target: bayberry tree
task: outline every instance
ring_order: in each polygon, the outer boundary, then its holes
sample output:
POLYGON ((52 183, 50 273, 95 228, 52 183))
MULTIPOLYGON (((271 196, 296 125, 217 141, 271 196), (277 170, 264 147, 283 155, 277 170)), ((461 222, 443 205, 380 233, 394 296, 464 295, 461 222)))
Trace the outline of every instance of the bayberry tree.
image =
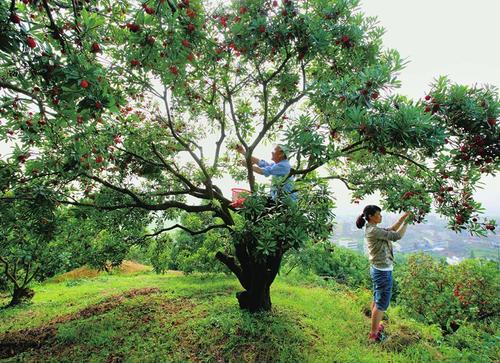
POLYGON ((357 199, 380 190, 386 210, 413 210, 416 222, 421 222, 432 206, 450 221, 450 228, 483 235, 496 226, 494 221, 477 219, 482 207, 472 197, 482 175, 496 173, 499 166, 499 129, 497 122, 500 111, 497 90, 490 86, 460 86, 440 77, 422 100, 412 100, 395 92, 399 84, 397 76, 405 65, 396 50, 382 48, 382 29, 374 18, 363 16, 357 0, 283 0, 244 0, 218 3, 197 0, 103 1, 13 1, 1 4, 1 138, 16 146, 8 157, 15 179, 36 178, 55 185, 57 202, 101 210, 138 209, 148 211, 156 228, 154 236, 176 227, 196 235, 220 227, 232 240, 232 248, 216 255, 237 277, 245 290, 237 295, 241 307, 253 311, 271 308, 269 289, 279 269, 282 257, 290 248, 299 248, 307 239, 318 240, 328 237, 333 205, 328 179, 341 179, 357 199), (265 208, 265 193, 250 167, 240 167, 230 147, 236 143, 243 145, 248 166, 258 145, 282 138, 295 155, 292 173, 300 197, 295 203, 285 197, 272 208, 265 208), (236 180, 247 180, 252 194, 238 212, 220 187, 219 177, 230 175, 236 180), (178 218, 181 212, 208 214, 213 222, 194 230, 179 224, 164 228, 164 221, 178 218), (106 190, 107 199, 87 198, 91 190, 106 190))
POLYGON ((48 247, 53 237, 56 226, 55 212, 56 208, 53 200, 49 197, 51 192, 42 185, 36 183, 18 189, 19 199, 13 190, 8 190, 6 195, 13 199, 4 199, 0 201, 0 232, 2 236, 0 243, 0 259, 1 273, 6 281, 12 297, 9 306, 14 306, 33 297, 34 291, 28 287, 32 280, 39 277, 43 269, 45 262, 49 263, 58 259, 58 252, 48 247), (27 191, 31 194, 31 198, 26 198, 27 191))

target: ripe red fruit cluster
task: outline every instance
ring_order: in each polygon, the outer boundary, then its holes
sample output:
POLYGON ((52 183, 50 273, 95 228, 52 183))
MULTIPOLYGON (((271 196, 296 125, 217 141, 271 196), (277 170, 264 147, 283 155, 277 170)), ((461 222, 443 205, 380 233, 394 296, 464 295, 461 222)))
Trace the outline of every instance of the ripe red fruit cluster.
POLYGON ((425 95, 425 99, 428 103, 430 100, 430 104, 426 104, 425 111, 427 113, 431 112, 433 115, 441 109, 441 105, 439 104, 435 98, 431 98, 430 94, 429 96, 428 94, 426 97, 425 95))
POLYGON ((126 26, 131 32, 139 32, 141 29, 139 25, 132 23, 127 23, 126 26))
POLYGON ((182 42, 181 42, 184 47, 189 47, 190 45, 190 44, 189 40, 185 39, 183 39, 182 42))
POLYGON ((196 14, 192 9, 188 8, 186 10, 186 15, 191 18, 192 18, 192 19, 196 17, 196 14))
POLYGON ((91 52, 95 53, 100 52, 101 48, 100 50, 100 45, 98 43, 94 42, 91 46, 91 52))
POLYGON ((130 63, 132 67, 136 67, 140 65, 141 63, 140 61, 136 59, 132 59, 130 62, 130 63))
POLYGON ((13 13, 10 16, 11 23, 12 22, 16 24, 20 24, 21 20, 19 16, 17 14, 13 13))
POLYGON ((89 84, 87 80, 83 79, 80 83, 80 86, 85 89, 86 88, 90 85, 89 84))
POLYGON ((100 101, 96 101, 95 104, 95 108, 98 109, 102 109, 103 106, 101 102, 100 101))
POLYGON ((175 66, 170 66, 169 70, 171 71, 169 72, 175 75, 179 74, 178 73, 178 68, 175 66))
POLYGON ((242 15, 246 13, 247 12, 247 8, 243 6, 241 6, 239 10, 239 13, 242 15))
POLYGON ((25 163, 25 162, 27 159, 29 155, 26 155, 22 154, 24 155, 19 155, 18 158, 17 158, 20 163, 25 163))
POLYGON ((345 48, 350 48, 354 46, 354 45, 349 36, 345 35, 340 38, 342 39, 336 41, 337 46, 338 45, 342 45, 345 48))
POLYGON ((152 14, 154 13, 154 9, 150 7, 146 4, 144 3, 142 6, 146 13, 151 15, 152 14))
POLYGON ((490 224, 488 224, 484 227, 488 230, 494 231, 495 230, 495 226, 490 224))
POLYGON ((29 48, 34 49, 37 45, 35 39, 30 36, 28 36, 27 39, 27 43, 28 47, 31 47, 29 48))
POLYGON ((103 162, 104 159, 102 155, 98 155, 95 159, 96 164, 97 163, 99 163, 103 162))
POLYGON ((188 23, 187 29, 190 33, 191 32, 195 31, 195 25, 191 23, 189 25, 188 23))

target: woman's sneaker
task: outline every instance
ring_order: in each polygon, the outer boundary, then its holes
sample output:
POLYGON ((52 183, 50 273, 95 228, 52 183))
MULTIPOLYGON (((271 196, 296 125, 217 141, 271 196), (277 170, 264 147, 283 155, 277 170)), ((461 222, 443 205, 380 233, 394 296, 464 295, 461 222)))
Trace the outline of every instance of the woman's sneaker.
POLYGON ((383 332, 383 327, 381 331, 380 327, 376 334, 369 333, 369 343, 379 343, 385 341, 387 338, 385 334, 383 332))
POLYGON ((377 343, 381 342, 380 337, 380 333, 378 332, 374 334, 370 333, 369 336, 369 340, 368 338, 369 343, 377 343))

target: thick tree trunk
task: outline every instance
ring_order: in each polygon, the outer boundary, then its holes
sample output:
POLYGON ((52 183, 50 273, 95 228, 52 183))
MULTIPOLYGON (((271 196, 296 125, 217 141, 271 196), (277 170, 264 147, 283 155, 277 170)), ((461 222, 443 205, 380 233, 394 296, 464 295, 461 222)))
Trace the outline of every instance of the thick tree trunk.
POLYGON ((255 281, 249 289, 236 294, 239 304, 240 308, 251 312, 266 311, 271 310, 272 305, 270 295, 270 283, 264 279, 265 280, 255 281))
POLYGON ((242 286, 245 290, 236 294, 240 308, 251 312, 266 311, 270 311, 272 306, 270 294, 270 288, 279 270, 282 258, 281 253, 265 258, 264 261, 255 261, 247 251, 245 247, 240 245, 236 247, 236 258, 225 255, 219 251, 215 257, 225 264, 238 278, 242 286))
POLYGON ((32 299, 34 295, 34 291, 32 289, 25 287, 24 288, 14 287, 13 296, 12 294, 12 299, 8 306, 12 307, 17 305, 23 302, 28 301, 32 299))

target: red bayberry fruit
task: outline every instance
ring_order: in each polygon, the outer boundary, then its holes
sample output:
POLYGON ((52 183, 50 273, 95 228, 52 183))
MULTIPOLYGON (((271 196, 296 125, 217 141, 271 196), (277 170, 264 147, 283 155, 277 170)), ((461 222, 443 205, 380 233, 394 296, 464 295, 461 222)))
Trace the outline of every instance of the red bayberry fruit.
POLYGON ((10 17, 11 22, 15 23, 16 24, 20 24, 21 20, 19 16, 17 14, 13 13, 12 13, 10 17))
POLYGON ((426 102, 427 101, 431 100, 431 96, 430 95, 426 95, 425 98, 426 102))
POLYGON ((490 126, 493 127, 496 125, 496 119, 492 118, 489 118, 488 121, 487 121, 490 126))
POLYGON ((242 15, 246 13, 247 12, 247 8, 243 6, 241 6, 239 10, 239 13, 242 15))
POLYGON ((178 70, 176 66, 171 66, 169 69, 172 74, 176 75, 178 74, 178 70))
POLYGON ((94 42, 91 47, 91 52, 96 53, 100 51, 100 45, 98 43, 94 42))
POLYGON ((95 104, 95 108, 98 109, 102 109, 102 107, 103 107, 101 102, 100 101, 96 101, 95 104))
POLYGON ((99 163, 103 162, 104 159, 102 155, 98 155, 95 159, 96 164, 97 163, 99 163))
POLYGON ((187 39, 183 39, 181 43, 182 43, 183 46, 188 47, 190 46, 190 44, 188 40, 187 39))
POLYGON ((31 47, 29 48, 34 49, 37 45, 35 39, 29 36, 27 38, 27 43, 28 47, 31 47))
POLYGON ((371 98, 374 100, 378 99, 379 95, 379 94, 378 92, 374 92, 371 94, 371 98))
POLYGON ((189 32, 193 32, 195 29, 195 25, 191 23, 189 25, 188 23, 187 29, 189 32))
POLYGON ((266 27, 264 25, 260 25, 262 26, 259 26, 259 31, 260 33, 264 33, 266 31, 266 27))
POLYGON ((127 23, 127 25, 126 25, 129 30, 133 32, 139 32, 141 30, 139 25, 132 23, 127 23))
POLYGON ((90 85, 89 84, 87 80, 83 79, 80 83, 80 86, 85 89, 86 88, 90 85))
POLYGON ((140 61, 136 59, 132 59, 130 62, 131 66, 135 67, 140 65, 140 61))

